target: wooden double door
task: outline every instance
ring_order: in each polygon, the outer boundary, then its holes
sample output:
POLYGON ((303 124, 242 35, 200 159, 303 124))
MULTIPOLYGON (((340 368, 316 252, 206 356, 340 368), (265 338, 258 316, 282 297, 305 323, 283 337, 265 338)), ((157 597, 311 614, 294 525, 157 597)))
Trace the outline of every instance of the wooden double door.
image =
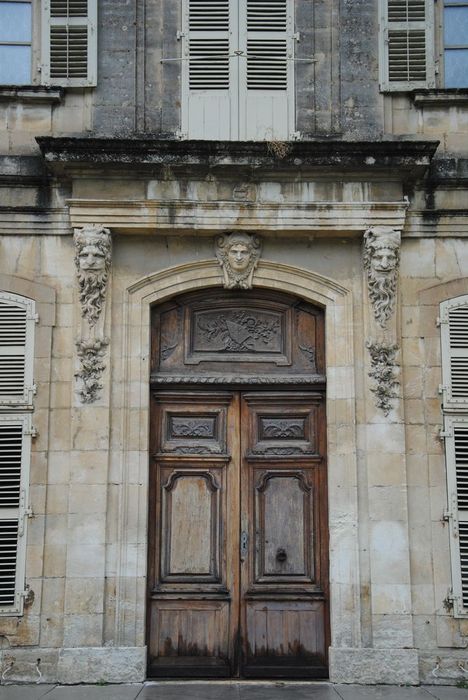
POLYGON ((328 589, 328 551, 324 395, 320 391, 256 390, 241 391, 195 388, 152 391, 152 453, 150 476, 148 627, 149 675, 172 677, 326 677, 329 636, 328 589))

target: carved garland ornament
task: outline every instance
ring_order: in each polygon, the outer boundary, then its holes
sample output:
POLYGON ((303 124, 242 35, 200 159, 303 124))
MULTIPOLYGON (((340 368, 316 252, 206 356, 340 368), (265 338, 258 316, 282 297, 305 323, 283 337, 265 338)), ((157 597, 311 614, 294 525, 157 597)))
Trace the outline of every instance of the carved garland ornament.
POLYGON ((258 236, 242 232, 231 232, 217 238, 215 250, 216 257, 222 269, 224 283, 224 287, 228 289, 238 288, 243 289, 252 289, 253 275, 261 255, 261 242, 258 236))
POLYGON ((81 387, 78 392, 83 403, 93 403, 98 397, 103 386, 100 380, 105 367, 103 360, 109 340, 105 338, 103 339, 90 339, 77 341, 76 345, 79 359, 80 359, 80 370, 75 375, 81 382, 81 387))
POLYGON ((384 343, 379 343, 369 340, 366 344, 370 354, 371 360, 371 369, 368 376, 374 379, 375 383, 371 390, 376 395, 376 406, 382 410, 386 417, 392 408, 392 399, 397 398, 399 382, 396 376, 397 369, 399 365, 396 360, 396 355, 398 351, 398 346, 394 344, 389 345, 384 343))
POLYGON ((98 398, 102 388, 101 377, 105 368, 104 359, 109 340, 103 336, 100 321, 105 303, 111 262, 111 235, 109 230, 99 225, 87 225, 80 229, 75 229, 74 235, 75 251, 75 263, 76 267, 82 318, 84 323, 81 337, 76 343, 80 367, 75 376, 81 383, 78 393, 83 403, 92 403, 98 398), (96 330, 99 324, 100 330, 96 330))
POLYGON ((400 232, 386 227, 375 227, 366 231, 364 235, 364 245, 363 262, 367 273, 369 296, 373 306, 374 317, 383 329, 387 322, 391 317, 395 308, 398 271, 400 255, 400 246, 401 236, 400 232))

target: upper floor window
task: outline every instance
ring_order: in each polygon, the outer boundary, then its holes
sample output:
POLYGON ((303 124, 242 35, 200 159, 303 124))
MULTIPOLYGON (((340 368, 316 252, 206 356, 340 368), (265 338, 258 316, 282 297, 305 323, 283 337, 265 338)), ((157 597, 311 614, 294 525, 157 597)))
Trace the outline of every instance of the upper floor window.
POLYGON ((464 0, 444 0, 443 22, 444 43, 444 87, 451 88, 468 87, 468 3, 464 0))
POLYGON ((32 61, 31 53, 32 35, 32 11, 31 2, 25 2, 21 0, 10 0, 6 2, 0 2, 0 84, 30 84, 32 61))
POLYGON ((422 88, 451 88, 468 87, 468 0, 445 0, 441 3, 437 3, 433 0, 381 0, 380 25, 380 83, 383 90, 401 91, 422 88))
POLYGON ((19 85, 38 84, 77 87, 96 85, 97 47, 97 0, 43 0, 39 5, 38 0, 0 0, 0 85, 19 85))
POLYGON ((285 140, 291 138, 294 130, 294 47, 293 0, 183 0, 182 55, 182 132, 185 137, 196 139, 245 140, 285 140))

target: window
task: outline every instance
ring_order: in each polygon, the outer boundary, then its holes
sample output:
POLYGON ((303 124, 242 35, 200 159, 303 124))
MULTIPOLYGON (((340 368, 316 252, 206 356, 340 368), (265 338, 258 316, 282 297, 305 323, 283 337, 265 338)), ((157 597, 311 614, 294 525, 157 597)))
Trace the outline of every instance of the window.
POLYGON ((444 77, 444 87, 451 88, 468 87, 468 2, 461 0, 445 0, 443 11, 444 77))
POLYGON ((7 2, 0 2, 0 84, 21 84, 25 85, 31 83, 31 60, 32 28, 31 3, 18 0, 11 0, 7 2))
POLYGON ((32 378, 35 316, 33 301, 17 295, 0 292, 0 614, 20 614, 22 610, 24 589, 26 542, 26 531, 31 440, 32 430, 31 419, 34 388, 32 378))
POLYGON ((453 88, 468 87, 468 0, 443 0, 442 4, 431 0, 381 0, 380 27, 380 79, 381 89, 387 91, 400 91, 421 88, 453 88), (433 31, 436 18, 437 31, 433 31), (439 70, 438 63, 443 63, 439 70), (436 42, 439 47, 436 51, 436 42))
POLYGON ((294 129, 294 98, 293 87, 294 65, 293 0, 183 0, 182 63, 183 96, 182 103, 182 132, 185 137, 197 139, 256 140, 284 140, 292 137, 294 129))
POLYGON ((407 90, 417 88, 435 87, 434 44, 433 19, 433 0, 381 0, 380 33, 380 76, 381 90, 407 90))
POLYGON ((37 26, 40 18, 33 13, 34 5, 24 0, 0 0, 0 85, 19 85, 38 84, 77 87, 96 85, 97 43, 97 0, 45 0, 41 3, 40 28, 37 26), (40 55, 40 63, 33 65, 33 55, 40 55))
POLYGON ((468 294, 442 303, 440 309, 441 338, 442 346, 442 383, 446 467, 447 471, 448 499, 447 517, 450 528, 450 539, 454 612, 458 616, 468 616, 468 294))

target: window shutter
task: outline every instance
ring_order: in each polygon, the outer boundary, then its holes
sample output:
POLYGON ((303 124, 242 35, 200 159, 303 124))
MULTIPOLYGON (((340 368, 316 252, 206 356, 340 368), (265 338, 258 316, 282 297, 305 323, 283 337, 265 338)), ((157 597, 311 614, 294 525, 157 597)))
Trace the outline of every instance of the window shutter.
POLYGON ((448 514, 450 524, 453 596, 456 615, 468 615, 468 609, 468 417, 445 417, 445 445, 449 502, 448 514))
POLYGON ((24 298, 11 294, 0 292, 0 406, 26 406, 31 405, 34 388, 33 383, 33 354, 35 315, 33 302, 24 298))
POLYGON ((45 0, 42 4, 42 83, 49 85, 60 85, 74 87, 92 86, 96 85, 97 72, 97 0, 45 0))
POLYGON ((442 353, 443 410, 468 410, 468 294, 442 303, 440 309, 442 353))
POLYGON ((381 37, 380 68, 381 89, 398 91, 419 88, 434 87, 434 59, 433 0, 381 0, 382 4, 380 33, 381 37))
POLYGON ((29 475, 31 428, 29 416, 0 415, 0 612, 9 613, 21 612, 24 592, 26 539, 25 534, 27 511, 26 507, 29 475))
POLYGON ((234 40, 231 30, 234 20, 232 16, 233 10, 230 0, 185 0, 184 9, 183 53, 184 57, 183 66, 183 111, 182 130, 189 138, 200 139, 231 139, 233 102, 232 89, 233 76, 231 74, 234 67, 229 56, 233 51, 231 44, 234 40))
POLYGON ((294 67, 294 37, 293 8, 291 0, 245 0, 245 16, 240 15, 239 40, 240 48, 244 50, 247 60, 241 64, 240 81, 240 98, 241 130, 245 135, 245 140, 289 140, 294 130, 294 94, 293 89, 294 67), (245 27, 245 38, 241 35, 245 27))
POLYGON ((182 93, 182 136, 196 139, 257 140, 288 140, 294 132, 294 39, 293 0, 184 0, 182 93))

